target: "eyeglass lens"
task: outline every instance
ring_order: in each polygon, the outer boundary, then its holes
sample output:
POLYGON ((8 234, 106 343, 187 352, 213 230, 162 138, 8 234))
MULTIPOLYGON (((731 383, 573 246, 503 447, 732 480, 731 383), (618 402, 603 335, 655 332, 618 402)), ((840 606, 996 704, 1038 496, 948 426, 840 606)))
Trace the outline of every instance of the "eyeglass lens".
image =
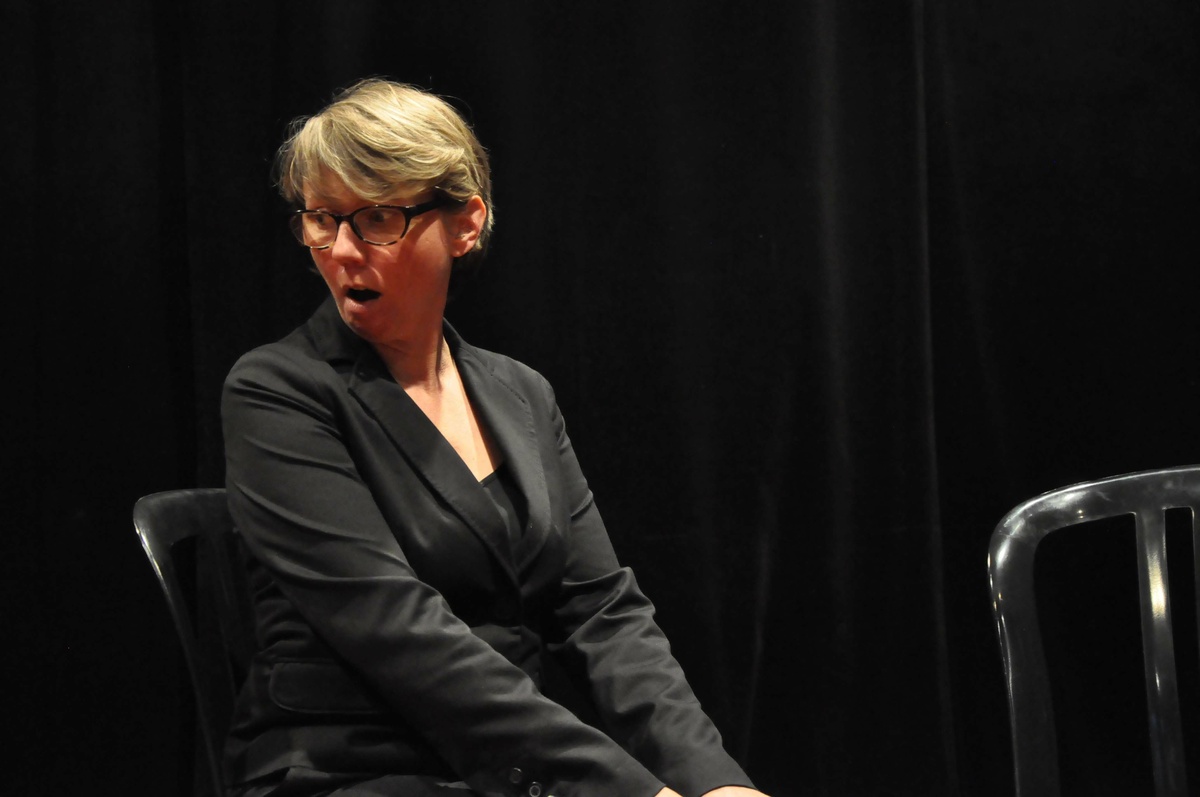
MULTIPOLYGON (((364 241, 381 245, 392 243, 404 236, 407 223, 406 214, 398 208, 380 207, 366 207, 356 211, 348 217, 351 225, 364 241)), ((293 219, 293 229, 300 242, 309 247, 323 247, 331 245, 336 238, 340 221, 332 214, 319 211, 310 211, 298 214, 293 219)))

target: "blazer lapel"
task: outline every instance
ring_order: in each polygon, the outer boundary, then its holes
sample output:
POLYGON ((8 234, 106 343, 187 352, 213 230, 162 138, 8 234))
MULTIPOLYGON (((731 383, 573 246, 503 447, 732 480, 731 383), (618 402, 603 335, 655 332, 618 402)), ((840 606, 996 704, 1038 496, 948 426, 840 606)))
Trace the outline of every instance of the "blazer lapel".
POLYGON ((388 436, 412 467, 495 556, 514 585, 518 584, 511 542, 503 531, 498 511, 469 469, 429 419, 394 380, 373 348, 344 325, 331 298, 310 319, 308 332, 316 348, 335 370, 346 374, 348 389, 383 428, 388 436))
POLYGON ((348 389, 376 419, 413 468, 489 548, 514 584, 519 584, 518 569, 534 559, 551 530, 551 508, 531 407, 519 391, 497 376, 476 349, 463 341, 447 322, 444 331, 470 399, 499 448, 526 501, 527 522, 515 556, 513 543, 503 531, 497 510, 469 470, 431 422, 391 376, 373 348, 344 325, 331 298, 310 319, 308 332, 317 350, 338 372, 347 373, 348 389))
POLYGON ((463 342, 447 324, 446 335, 451 344, 460 373, 474 407, 491 433, 525 499, 527 519, 522 538, 517 546, 518 566, 527 563, 535 555, 545 540, 551 524, 551 511, 545 475, 531 407, 525 397, 495 374, 474 348, 463 342))
POLYGON ((379 422, 393 442, 412 466, 494 554, 515 585, 517 580, 511 543, 504 531, 497 510, 470 470, 429 419, 394 380, 369 346, 357 363, 349 382, 349 389, 379 422))

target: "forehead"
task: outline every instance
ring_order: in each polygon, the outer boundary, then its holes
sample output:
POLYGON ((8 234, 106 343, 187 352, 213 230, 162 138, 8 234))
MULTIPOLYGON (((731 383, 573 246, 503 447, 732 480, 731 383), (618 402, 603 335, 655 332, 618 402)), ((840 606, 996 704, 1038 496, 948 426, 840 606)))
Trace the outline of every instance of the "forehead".
POLYGON ((325 171, 315 179, 304 182, 302 194, 307 207, 337 207, 351 209, 376 204, 397 204, 402 205, 413 204, 416 197, 423 193, 419 187, 401 185, 381 196, 364 196, 347 185, 340 177, 328 171, 325 171))
POLYGON ((371 203, 358 196, 340 181, 324 181, 317 183, 305 183, 302 194, 307 205, 351 205, 358 206, 371 203))

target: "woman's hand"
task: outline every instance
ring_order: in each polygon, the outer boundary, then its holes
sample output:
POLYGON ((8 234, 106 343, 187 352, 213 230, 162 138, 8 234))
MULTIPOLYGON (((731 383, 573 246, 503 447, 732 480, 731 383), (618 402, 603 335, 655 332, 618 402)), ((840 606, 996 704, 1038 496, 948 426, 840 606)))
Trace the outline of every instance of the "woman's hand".
MULTIPOLYGON (((706 792, 702 797, 766 797, 768 796, 756 790, 750 788, 738 786, 724 786, 706 792)), ((681 797, 679 794, 670 788, 665 787, 657 793, 655 797, 681 797)))

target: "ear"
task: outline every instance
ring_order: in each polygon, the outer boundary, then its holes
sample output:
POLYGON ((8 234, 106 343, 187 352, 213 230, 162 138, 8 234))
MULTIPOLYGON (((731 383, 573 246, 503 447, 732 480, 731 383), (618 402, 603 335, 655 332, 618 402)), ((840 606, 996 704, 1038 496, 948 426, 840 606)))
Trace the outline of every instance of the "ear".
POLYGON ((475 195, 461 208, 446 214, 446 225, 452 237, 451 248, 453 257, 460 257, 473 250, 486 224, 488 209, 481 197, 475 195))

